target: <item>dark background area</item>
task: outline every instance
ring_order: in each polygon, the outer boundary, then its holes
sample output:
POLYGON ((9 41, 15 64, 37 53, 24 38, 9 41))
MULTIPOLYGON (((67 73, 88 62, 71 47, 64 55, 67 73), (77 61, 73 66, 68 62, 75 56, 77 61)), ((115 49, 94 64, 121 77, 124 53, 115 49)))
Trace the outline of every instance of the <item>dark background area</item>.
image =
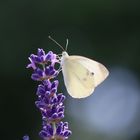
MULTIPOLYGON (((41 139, 37 136, 41 128, 41 118, 40 113, 34 105, 36 98, 35 92, 38 84, 30 79, 31 71, 26 69, 26 65, 29 63, 28 58, 31 53, 36 53, 37 48, 43 48, 46 52, 50 50, 56 53, 61 53, 61 49, 48 39, 48 35, 50 35, 61 44, 65 47, 66 39, 67 37, 69 39, 68 54, 75 54, 85 56, 99 61, 106 65, 109 70, 114 66, 122 66, 132 71, 137 78, 140 87, 140 0, 105 0, 107 1, 99 0, 70 0, 72 1, 64 0, 39 0, 41 1, 33 0, 9 0, 1 1, 0 2, 0 80, 0 104, 1 108, 0 115, 0 126, 1 140, 20 140, 24 134, 29 134, 32 140, 41 139)), ((69 139, 92 140, 100 140, 100 135, 92 136, 92 133, 87 133, 82 137, 83 132, 79 123, 66 113, 65 119, 71 123, 71 128, 74 134, 69 139)), ((140 140, 140 135, 139 131, 129 139, 134 140, 140 140)), ((61 79, 60 89, 61 91, 64 86, 63 82, 61 79)), ((61 73, 59 78, 62 78, 61 73)))

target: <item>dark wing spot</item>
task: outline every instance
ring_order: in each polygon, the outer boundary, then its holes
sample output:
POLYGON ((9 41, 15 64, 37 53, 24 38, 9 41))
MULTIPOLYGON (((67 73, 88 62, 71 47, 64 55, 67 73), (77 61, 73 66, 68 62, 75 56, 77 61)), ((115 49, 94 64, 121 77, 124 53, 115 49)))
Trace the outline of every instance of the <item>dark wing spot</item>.
POLYGON ((83 78, 83 81, 86 81, 87 79, 88 78, 83 78))
POLYGON ((94 74, 94 72, 91 72, 92 77, 94 74))
POLYGON ((93 76, 94 74, 94 72, 91 72, 87 71, 86 74, 87 76, 91 76, 89 75, 93 76))

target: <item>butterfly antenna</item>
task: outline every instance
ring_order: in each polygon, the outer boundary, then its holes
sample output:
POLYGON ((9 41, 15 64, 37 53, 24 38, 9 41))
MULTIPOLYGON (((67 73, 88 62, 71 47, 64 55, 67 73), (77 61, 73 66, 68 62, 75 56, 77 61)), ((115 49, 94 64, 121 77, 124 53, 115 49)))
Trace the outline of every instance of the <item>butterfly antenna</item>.
POLYGON ((68 45, 68 39, 66 39, 66 44, 65 51, 67 51, 68 45))
POLYGON ((55 43, 64 51, 66 50, 56 41, 50 36, 47 37, 50 39, 55 43))

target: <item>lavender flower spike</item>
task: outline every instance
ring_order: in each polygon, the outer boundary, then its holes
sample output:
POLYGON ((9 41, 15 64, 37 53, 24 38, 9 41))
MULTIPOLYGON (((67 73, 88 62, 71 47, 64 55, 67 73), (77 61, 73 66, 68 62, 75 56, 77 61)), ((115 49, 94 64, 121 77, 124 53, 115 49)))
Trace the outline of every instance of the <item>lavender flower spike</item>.
MULTIPOLYGON (((31 68, 33 69, 33 73, 31 76, 32 79, 36 81, 40 81, 41 82, 38 86, 36 94, 38 97, 37 101, 35 103, 37 107, 40 111, 42 116, 42 129, 39 133, 40 137, 45 140, 63 140, 68 139, 69 135, 71 135, 71 131, 68 128, 68 122, 62 122, 62 120, 64 117, 64 110, 65 108, 63 103, 66 97, 61 93, 57 93, 57 88, 59 84, 59 82, 58 80, 54 80, 52 79, 56 78, 59 73, 59 68, 57 69, 55 69, 55 64, 58 63, 59 65, 59 61, 56 56, 58 56, 52 52, 51 51, 46 54, 45 55, 45 51, 42 49, 38 49, 37 55, 33 54, 31 54, 29 58, 30 62, 30 64, 28 64, 27 68, 31 68)), ((28 136, 24 136, 23 140, 29 140, 29 138, 28 136)))

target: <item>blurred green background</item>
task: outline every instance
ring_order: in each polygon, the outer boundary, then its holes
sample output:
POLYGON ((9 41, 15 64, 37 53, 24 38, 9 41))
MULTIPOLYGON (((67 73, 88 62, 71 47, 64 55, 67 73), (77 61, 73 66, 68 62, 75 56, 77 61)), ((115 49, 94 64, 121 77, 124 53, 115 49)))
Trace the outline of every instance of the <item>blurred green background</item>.
MULTIPOLYGON (((0 95, 1 117, 0 122, 1 132, 1 140, 20 140, 24 134, 29 134, 32 140, 39 140, 38 132, 41 130, 41 117, 40 113, 34 104, 36 97, 35 92, 36 94, 37 83, 30 79, 31 71, 26 69, 26 65, 29 63, 28 56, 32 53, 36 53, 37 48, 43 48, 46 52, 50 50, 56 53, 61 53, 62 51, 58 46, 48 39, 49 34, 63 46, 65 46, 67 37, 69 40, 68 53, 85 56, 96 60, 104 64, 110 70, 110 77, 113 77, 113 70, 117 71, 117 68, 126 70, 128 74, 121 74, 120 79, 115 75, 117 79, 117 82, 123 81, 121 85, 128 83, 129 87, 133 86, 134 91, 137 88, 136 94, 130 91, 131 96, 136 95, 135 98, 129 98, 125 103, 125 108, 122 100, 122 105, 117 111, 118 113, 112 115, 112 112, 103 113, 102 108, 106 103, 102 106, 102 102, 100 103, 102 95, 106 96, 109 91, 108 100, 112 95, 119 96, 121 100, 123 92, 115 92, 119 89, 115 81, 116 79, 109 78, 95 91, 95 96, 96 100, 95 103, 93 95, 87 99, 79 101, 71 98, 66 93, 61 73, 59 77, 61 83, 58 91, 63 91, 68 97, 66 101, 66 107, 65 120, 69 122, 73 135, 68 139, 73 140, 117 140, 121 139, 132 140, 140 140, 140 113, 139 109, 140 101, 139 99, 140 95, 139 85, 140 87, 140 5, 140 0, 85 0, 39 0, 41 1, 33 0, 6 0, 4 1, 0 0, 0 7, 0 71, 1 86, 0 95), (81 107, 87 107, 84 109, 88 111, 87 102, 90 103, 90 116, 92 119, 92 113, 95 122, 91 123, 91 126, 86 122, 90 118, 81 119, 80 116, 74 117, 79 113, 83 116, 82 112, 85 114, 81 107), (121 125, 121 121, 127 120, 127 118, 131 114, 125 114, 127 108, 129 113, 133 113, 133 118, 126 123, 124 128, 115 126, 115 122, 121 125), (98 115, 102 117, 102 122, 98 123, 95 118, 99 118, 98 115), (104 124, 106 121, 104 114, 110 123, 104 124), (100 114, 97 106, 96 101, 100 107, 100 114), (76 105, 75 113, 73 110, 74 106, 71 105, 76 105), (97 90, 104 87, 102 92, 97 90), (108 128, 112 128, 105 132, 104 130, 108 128), (100 125, 100 130, 95 129, 100 125), (133 99, 134 103, 130 103, 131 99, 133 99), (115 89, 110 90, 111 87, 115 87, 115 89), (136 102, 135 106, 130 106, 136 102), (109 83, 114 83, 114 86, 113 86, 109 83), (111 117, 113 121, 109 121, 111 117), (124 107, 121 111, 119 109, 124 107), (111 127, 110 124, 114 124, 111 127), (134 132, 131 135, 130 132, 134 132), (118 130, 114 129, 117 127, 118 130), (80 123, 85 121, 85 123, 80 123)), ((111 107, 115 107, 113 102, 106 106, 107 112, 111 107)), ((124 94, 123 99, 125 100, 128 94, 124 94)))

